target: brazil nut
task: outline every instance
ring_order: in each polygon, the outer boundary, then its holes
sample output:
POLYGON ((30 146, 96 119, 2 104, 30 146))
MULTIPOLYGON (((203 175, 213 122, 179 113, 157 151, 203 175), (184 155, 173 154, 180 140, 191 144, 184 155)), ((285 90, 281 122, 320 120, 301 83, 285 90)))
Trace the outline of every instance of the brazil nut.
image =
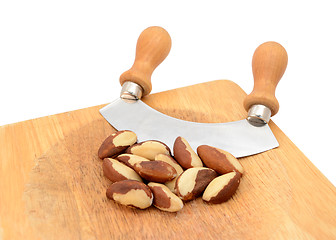
POLYGON ((183 200, 186 201, 192 200, 196 198, 201 195, 207 186, 217 175, 215 171, 209 168, 201 167, 196 167, 194 168, 190 168, 185 171, 180 175, 176 181, 176 187, 175 185, 177 195, 183 200))
POLYGON ((238 172, 242 174, 243 174, 244 170, 242 166, 238 160, 231 154, 221 149, 206 145, 202 145, 197 148, 197 152, 200 157, 205 165, 209 168, 214 169, 217 173, 221 174, 225 174, 234 171, 238 172))
POLYGON ((158 183, 150 182, 148 185, 152 192, 154 197, 153 204, 156 207, 161 210, 171 212, 175 212, 179 211, 183 208, 183 204, 182 200, 173 193, 170 191, 168 187, 162 184, 158 183))
POLYGON ((214 204, 217 204, 222 203, 230 199, 232 196, 236 191, 238 187, 240 182, 241 174, 238 172, 231 172, 217 177, 211 181, 205 190, 203 194, 202 199, 206 202, 214 204))
POLYGON ((143 209, 147 208, 151 206, 153 201, 153 195, 149 187, 145 184, 141 182, 134 180, 125 180, 113 183, 107 190, 106 195, 109 199, 111 199, 120 204, 127 206, 136 208, 143 209))
POLYGON ((144 179, 151 181, 160 183, 164 183, 171 180, 176 177, 177 174, 175 169, 169 164, 165 162, 161 161, 143 161, 135 164, 133 169, 144 179))
POLYGON ((204 165, 199 157, 193 150, 187 141, 187 140, 180 136, 181 137, 176 138, 175 142, 173 147, 174 157, 179 164, 185 169, 193 167, 201 167, 204 165))
POLYGON ((116 182, 129 179, 134 180, 136 180, 142 182, 142 180, 140 176, 131 168, 120 162, 114 159, 110 158, 105 158, 103 161, 103 172, 104 176, 113 182, 116 182))
POLYGON ((104 140, 98 151, 98 156, 101 160, 102 159, 110 157, 114 157, 119 154, 125 151, 129 146, 133 145, 137 141, 137 137, 135 133, 131 131, 127 130, 121 130, 123 131, 118 131, 112 134, 104 140))
POLYGON ((135 144, 129 147, 126 151, 126 153, 132 154, 136 155, 141 156, 150 160, 154 160, 156 155, 161 153, 162 154, 170 155, 171 153, 169 147, 165 144, 159 141, 153 140, 148 140, 150 141, 146 141, 139 143, 135 144))

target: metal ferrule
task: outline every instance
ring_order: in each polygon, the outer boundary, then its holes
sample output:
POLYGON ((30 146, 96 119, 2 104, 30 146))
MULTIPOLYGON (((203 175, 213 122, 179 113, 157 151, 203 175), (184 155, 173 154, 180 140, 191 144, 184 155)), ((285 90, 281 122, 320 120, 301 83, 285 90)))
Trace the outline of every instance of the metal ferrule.
POLYGON ((121 92, 120 94, 120 98, 126 102, 134 102, 140 99, 141 99, 143 90, 141 86, 136 83, 130 81, 126 81, 122 86, 121 92))
POLYGON ((267 107, 263 105, 257 104, 259 105, 252 105, 249 110, 247 119, 249 122, 250 123, 255 126, 262 126, 268 123, 270 119, 271 115, 271 110, 267 107))

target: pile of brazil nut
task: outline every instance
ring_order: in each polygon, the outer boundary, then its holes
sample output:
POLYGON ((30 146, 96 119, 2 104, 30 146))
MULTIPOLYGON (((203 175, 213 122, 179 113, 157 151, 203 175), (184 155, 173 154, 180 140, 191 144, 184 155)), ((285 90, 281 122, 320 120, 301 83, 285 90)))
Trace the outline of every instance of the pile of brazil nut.
POLYGON ((177 137, 174 143, 173 150, 173 155, 167 145, 159 141, 153 140, 137 143, 137 136, 134 132, 127 130, 122 130, 114 133, 105 139, 99 149, 98 153, 98 157, 103 160, 103 175, 112 182, 106 193, 107 197, 120 204, 141 209, 149 208, 152 205, 161 210, 171 212, 177 212, 183 208, 184 202, 192 200, 202 195, 202 199, 207 203, 216 204, 222 203, 230 199, 237 189, 239 185, 243 172, 243 168, 236 158, 226 151, 207 145, 202 145, 197 148, 197 155, 192 149, 187 141, 182 137, 177 137))

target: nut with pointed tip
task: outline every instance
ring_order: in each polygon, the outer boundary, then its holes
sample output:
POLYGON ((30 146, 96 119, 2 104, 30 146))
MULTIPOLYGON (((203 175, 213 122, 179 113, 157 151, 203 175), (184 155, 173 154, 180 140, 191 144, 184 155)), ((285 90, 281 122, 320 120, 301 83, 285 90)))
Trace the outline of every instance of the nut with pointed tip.
POLYGON ((127 166, 134 169, 135 164, 139 162, 147 161, 151 161, 147 159, 136 155, 130 154, 125 154, 127 153, 123 154, 122 154, 117 157, 116 156, 116 160, 120 161, 121 162, 127 166))
POLYGON ((145 184, 141 182, 134 180, 125 180, 113 183, 107 190, 106 195, 108 198, 113 200, 118 203, 126 206, 133 207, 141 209, 147 208, 151 206, 153 201, 153 195, 149 187, 145 184))
POLYGON ((197 155, 192 149, 188 142, 183 137, 179 136, 175 141, 173 146, 174 156, 176 160, 183 168, 202 167, 203 167, 203 164, 201 160, 197 155))
POLYGON ((148 185, 152 192, 154 197, 153 204, 156 207, 161 210, 171 212, 175 212, 179 211, 183 208, 183 204, 182 200, 173 193, 170 191, 168 187, 162 184, 151 182, 148 185))
POLYGON ((105 158, 103 161, 103 165, 102 165, 104 176, 106 177, 113 182, 116 182, 129 179, 132 180, 136 180, 142 182, 142 180, 140 176, 131 168, 120 162, 114 159, 110 158, 105 158))
POLYGON ((126 151, 126 153, 137 155, 146 158, 150 160, 154 160, 156 155, 161 153, 163 154, 170 155, 170 151, 169 147, 165 144, 159 141, 153 140, 148 140, 150 141, 146 141, 139 143, 135 144, 129 147, 126 151))
POLYGON ((175 191, 175 187, 176 181, 178 177, 183 171, 182 167, 175 161, 173 157, 163 154, 159 154, 155 156, 155 161, 162 161, 167 163, 171 165, 176 170, 177 174, 175 178, 171 180, 164 183, 169 189, 171 191, 174 193, 176 193, 175 191))
POLYGON ((221 149, 220 149, 206 145, 202 145, 197 148, 197 152, 200 157, 205 165, 220 174, 225 174, 234 171, 238 172, 242 174, 243 174, 244 170, 242 166, 236 158, 231 154, 221 149))
POLYGON ((139 162, 134 165, 134 170, 143 178, 149 181, 164 183, 171 180, 176 177, 177 174, 175 169, 172 166, 165 162, 161 161, 141 161, 143 162, 139 162))
POLYGON ((240 182, 241 174, 238 172, 232 172, 225 174, 218 177, 212 180, 207 187, 204 192, 202 198, 205 201, 209 203, 216 204, 222 203, 230 199, 232 196, 236 191, 238 187, 240 182))
POLYGON ((119 154, 120 154, 126 150, 129 146, 133 145, 137 141, 137 137, 135 133, 131 131, 127 130, 121 130, 123 131, 118 131, 112 134, 104 140, 98 151, 98 156, 101 160, 102 159, 110 157, 114 157, 119 154))
POLYGON ((177 194, 182 200, 187 201, 192 200, 196 198, 201 195, 207 186, 213 179, 217 177, 217 175, 215 171, 209 168, 201 167, 196 167, 194 168, 190 168, 183 172, 178 178, 176 182, 176 192, 177 194))

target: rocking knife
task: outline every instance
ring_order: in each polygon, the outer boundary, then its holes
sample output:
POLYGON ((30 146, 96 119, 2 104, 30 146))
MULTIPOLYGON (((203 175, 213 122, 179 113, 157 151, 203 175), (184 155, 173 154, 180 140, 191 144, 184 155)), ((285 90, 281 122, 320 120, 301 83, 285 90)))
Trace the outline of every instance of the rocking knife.
POLYGON ((285 71, 288 59, 286 51, 281 45, 275 42, 267 42, 260 45, 255 51, 252 61, 252 67, 254 79, 254 87, 252 93, 247 96, 244 101, 244 106, 248 113, 248 117, 242 120, 224 123, 202 123, 186 121, 168 116, 150 107, 140 100, 142 96, 149 94, 151 90, 151 76, 154 70, 167 56, 171 47, 171 39, 168 33, 162 27, 149 27, 140 34, 137 43, 135 60, 131 69, 123 73, 120 78, 122 89, 120 97, 99 111, 104 117, 116 130, 133 130, 137 135, 139 141, 152 140, 159 140, 171 147, 178 136, 184 137, 195 151, 199 145, 205 144, 225 150, 237 157, 243 157, 263 152, 279 146, 277 141, 268 125, 270 118, 278 112, 279 104, 275 96, 275 90, 278 83, 285 71))

